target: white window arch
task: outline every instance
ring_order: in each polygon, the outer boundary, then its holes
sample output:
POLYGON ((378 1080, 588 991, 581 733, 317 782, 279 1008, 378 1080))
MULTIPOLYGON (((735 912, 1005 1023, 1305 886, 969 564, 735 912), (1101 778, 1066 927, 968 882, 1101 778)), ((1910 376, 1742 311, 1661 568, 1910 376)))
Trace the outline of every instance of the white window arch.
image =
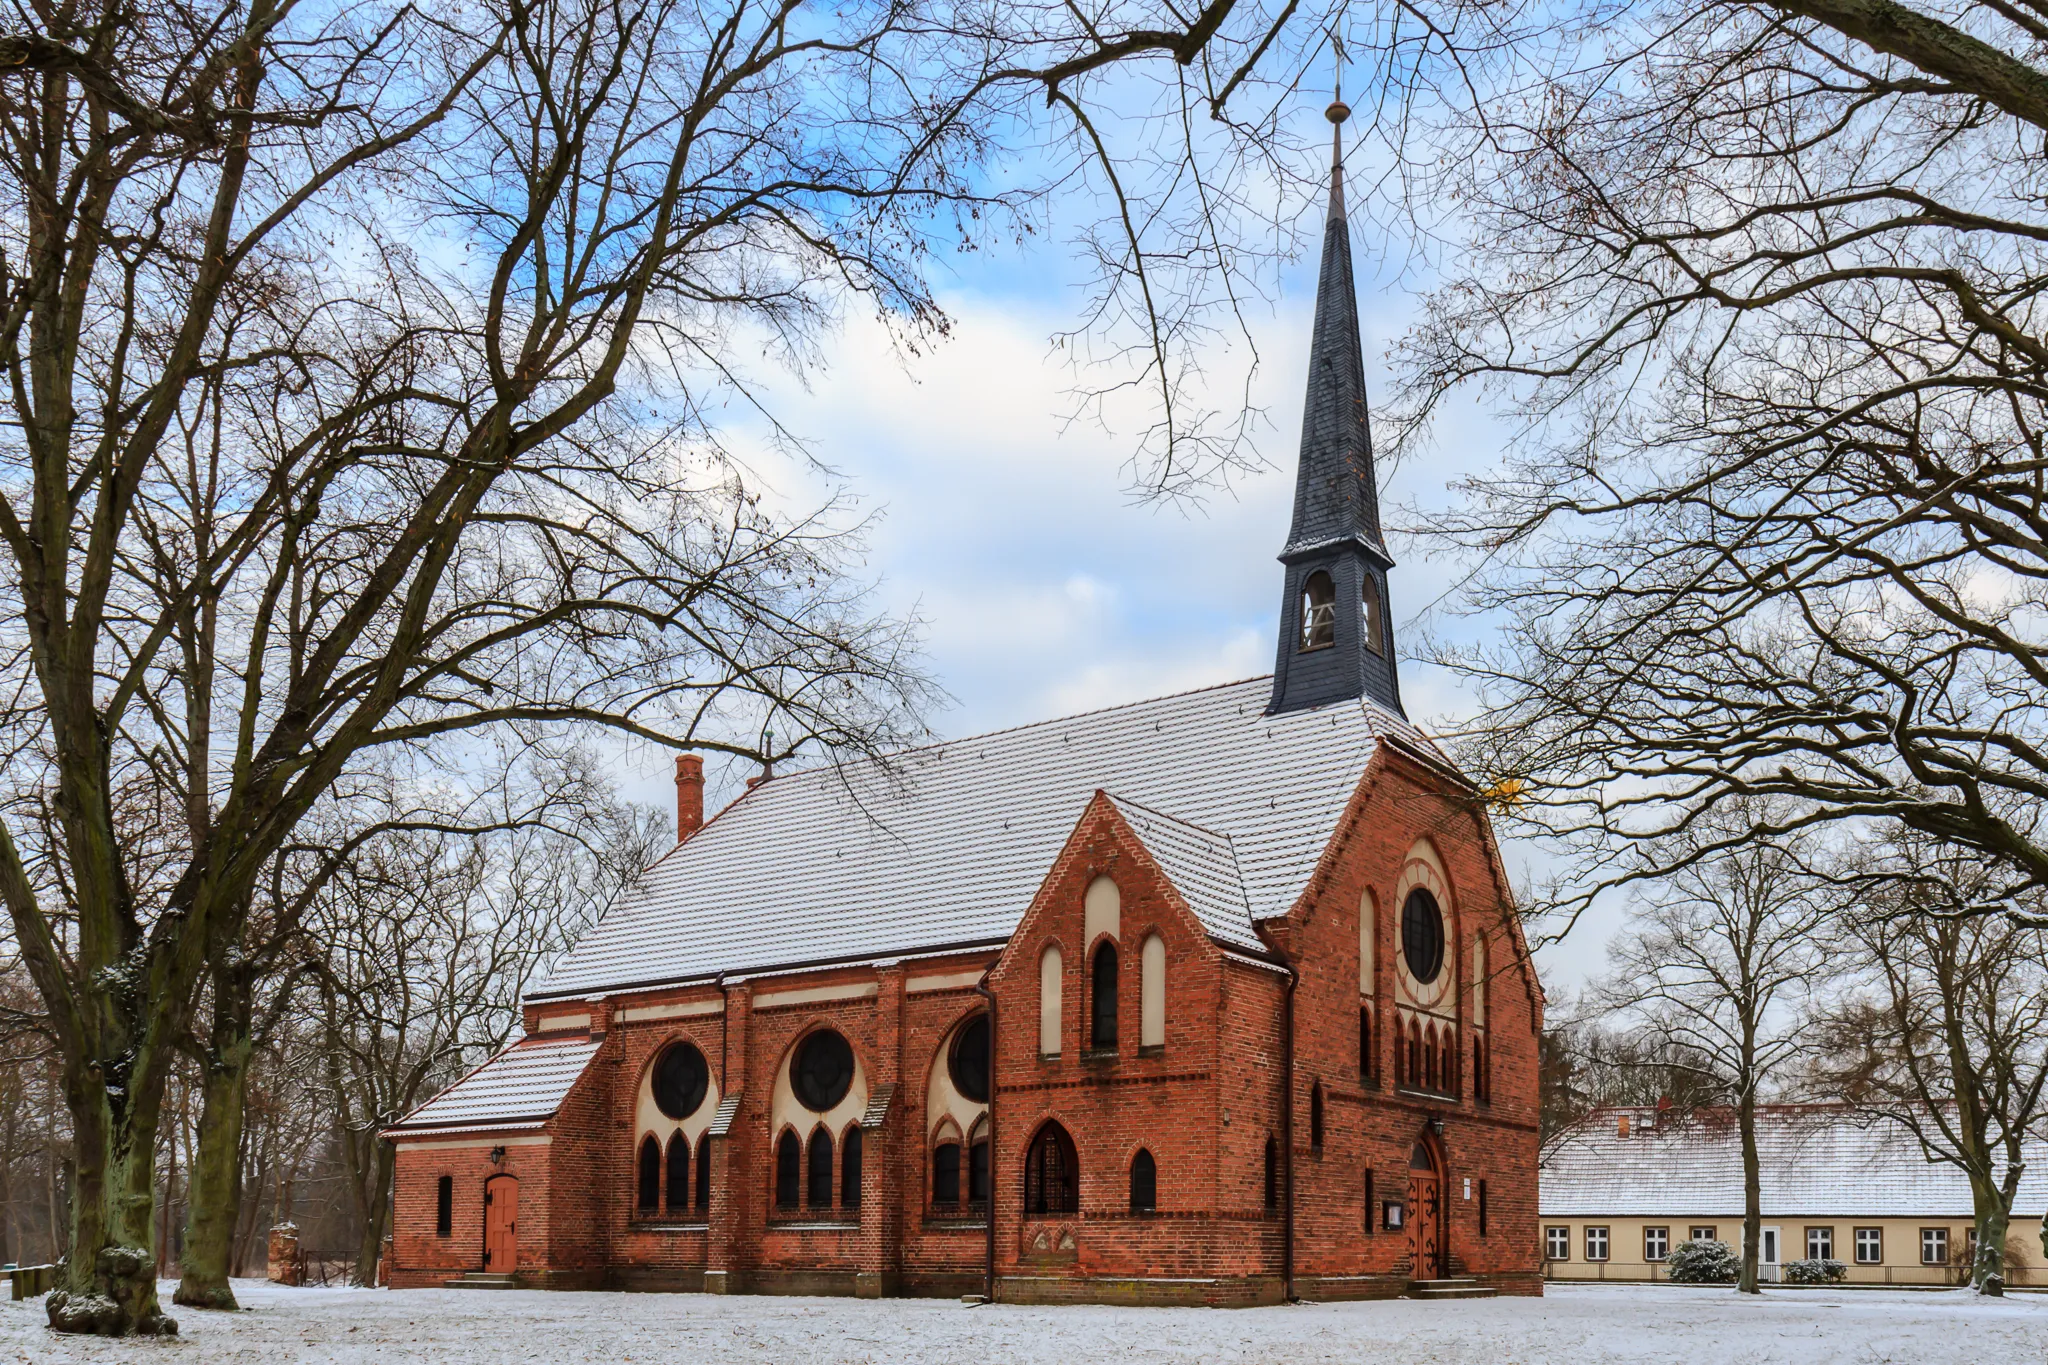
POLYGON ((1166 952, 1162 937, 1155 932, 1146 937, 1141 948, 1141 1019, 1140 1048, 1164 1047, 1166 1027, 1166 952))
POLYGON ((1040 967, 1039 1017, 1039 1051, 1042 1056, 1057 1056, 1061 1049, 1061 1025, 1063 970, 1063 956, 1058 944, 1050 944, 1042 951, 1040 967))

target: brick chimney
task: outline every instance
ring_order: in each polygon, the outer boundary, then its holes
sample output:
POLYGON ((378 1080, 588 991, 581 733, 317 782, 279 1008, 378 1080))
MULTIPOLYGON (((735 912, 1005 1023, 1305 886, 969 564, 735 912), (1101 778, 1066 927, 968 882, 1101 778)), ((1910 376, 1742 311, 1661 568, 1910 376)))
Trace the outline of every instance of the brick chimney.
POLYGON ((685 840, 704 825, 704 787, 703 764, 702 758, 691 753, 676 757, 675 772, 678 842, 685 840))
POLYGON ((1617 1136, 1622 1139, 1627 1139, 1630 1135, 1631 1115, 1625 1111, 1618 1114, 1617 1129, 1617 1136))

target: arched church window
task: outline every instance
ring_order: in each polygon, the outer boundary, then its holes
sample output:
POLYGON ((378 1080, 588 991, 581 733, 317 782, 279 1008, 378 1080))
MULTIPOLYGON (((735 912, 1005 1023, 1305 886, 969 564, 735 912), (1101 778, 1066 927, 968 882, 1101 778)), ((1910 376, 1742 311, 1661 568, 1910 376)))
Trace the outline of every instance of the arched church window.
POLYGON ((841 1140, 841 1161, 840 1200, 842 1207, 850 1209, 860 1207, 862 1192, 863 1135, 859 1124, 848 1126, 841 1140))
POLYGON ((1035 1135, 1027 1151, 1025 1167, 1024 1212, 1035 1216, 1071 1214, 1078 1211, 1078 1162, 1073 1142, 1064 1128, 1056 1122, 1048 1121, 1035 1135))
POLYGON ((1375 1076, 1373 1037, 1372 1008, 1369 1004, 1359 1007, 1359 1051, 1360 1079, 1369 1084, 1375 1076))
POLYGON ((1370 570, 1365 570, 1362 575, 1361 616, 1366 647, 1375 654, 1384 654, 1384 634, 1382 620, 1382 610, 1375 578, 1370 570))
POLYGON ((834 1167, 834 1146, 831 1134, 821 1126, 814 1130, 809 1142, 808 1157, 807 1203, 811 1209, 827 1209, 831 1208, 834 1167))
POLYGON ((972 1018, 955 1033, 947 1058, 948 1075, 956 1091, 964 1098, 976 1104, 986 1103, 989 1096, 990 1054, 990 1031, 989 1016, 985 1012, 972 1018))
POLYGON ((1149 1150, 1140 1149, 1133 1159, 1130 1170, 1129 1189, 1130 1210, 1135 1213, 1153 1212, 1157 1207, 1157 1181, 1156 1162, 1149 1150))
POLYGON ((855 1066, 852 1048, 840 1032, 828 1028, 815 1030, 803 1040, 792 1059, 791 1072, 792 1089, 797 1099, 812 1111, 822 1113, 830 1110, 846 1097, 854 1078, 855 1066))
POLYGON ((680 1120, 690 1117, 702 1104, 708 1091, 708 1066, 701 1051, 688 1041, 679 1041, 669 1045, 657 1059, 650 1076, 652 1095, 659 1110, 668 1118, 680 1120))
POLYGON ((1115 944, 1105 939, 1095 951, 1092 973, 1090 1009, 1090 1047, 1096 1049, 1115 1049, 1118 1043, 1118 962, 1115 944))
POLYGON ((1324 1144, 1325 1116, 1325 1103, 1323 1087, 1319 1081, 1313 1085, 1310 1100, 1310 1145, 1313 1150, 1320 1152, 1324 1144))
POLYGON ((695 1207, 700 1211, 708 1212, 711 1201, 711 1136, 707 1133, 698 1143, 695 1194, 695 1207))
POLYGON ((934 1205, 950 1208, 960 1203, 960 1167, 961 1149, 959 1143, 950 1141, 938 1144, 933 1151, 931 1198, 934 1205))
POLYGON ((1421 1031, 1419 1026, 1411 1022, 1407 1028, 1407 1082, 1410 1086, 1419 1087, 1423 1084, 1423 1064, 1421 1031))
POLYGON ((785 1129, 777 1144, 776 1169, 776 1206, 780 1209, 794 1209, 799 1206, 801 1190, 801 1145, 794 1131, 785 1129))
POLYGON ((666 1160, 667 1180, 665 1207, 672 1214, 688 1209, 691 1160, 688 1138, 678 1131, 669 1141, 666 1160))
POLYGON ((1276 1210, 1279 1205, 1279 1150, 1277 1140, 1269 1136, 1265 1146, 1264 1159, 1264 1181, 1263 1202, 1267 1210, 1276 1210))
POLYGON ((1304 651, 1330 646, 1334 643, 1335 611, 1335 588, 1329 572, 1317 570, 1309 574, 1303 586, 1301 605, 1301 639, 1299 648, 1304 651))
POLYGON ((1424 1065, 1425 1087, 1432 1090, 1440 1089, 1439 1066, 1439 1049, 1436 1029, 1432 1026, 1426 1026, 1424 1032, 1424 1065))
POLYGON ((661 1171, 661 1151, 657 1139, 651 1134, 644 1138, 640 1147, 638 1161, 637 1206, 642 1213, 651 1213, 658 1207, 661 1171))
POLYGON ((1444 953, 1444 927, 1442 913, 1436 899, 1428 889, 1418 886, 1410 891, 1404 903, 1401 921, 1404 959, 1411 975, 1420 985, 1428 985, 1435 981, 1442 968, 1444 953))
POLYGON ((1043 1057, 1057 1057, 1061 1050, 1061 1025, 1063 956, 1058 945, 1048 945, 1042 953, 1040 966, 1039 1051, 1043 1057))

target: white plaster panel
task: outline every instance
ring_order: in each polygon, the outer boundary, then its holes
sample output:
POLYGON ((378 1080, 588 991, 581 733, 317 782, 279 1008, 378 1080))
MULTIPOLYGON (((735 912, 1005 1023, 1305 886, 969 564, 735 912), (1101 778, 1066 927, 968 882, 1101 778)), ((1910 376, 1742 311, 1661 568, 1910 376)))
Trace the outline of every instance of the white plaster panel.
POLYGON ((878 983, 872 982, 813 987, 758 994, 754 997, 754 1007, 758 1009, 786 1005, 875 998, 878 994, 878 983))
POLYGON ((653 1021, 723 1014, 725 1001, 721 998, 621 1009, 614 1016, 621 1023, 653 1021))
POLYGON ((1485 939, 1475 935, 1470 951, 1471 975, 1471 1011, 1473 1024, 1483 1028, 1487 1022, 1488 961, 1485 939))
MULTIPOLYGON (((958 1092, 951 1080, 947 1062, 954 1036, 960 1031, 957 1027, 948 1033, 938 1048, 931 1064, 927 1092, 927 1113, 926 1132, 928 1139, 936 1134, 941 1124, 950 1119, 963 1138, 972 1131, 975 1124, 987 1111, 987 1105, 969 1100, 958 1092)), ((976 1016, 971 1016, 960 1024, 962 1028, 976 1016)))
POLYGON ((846 1127, 860 1118, 867 1106, 868 1086, 858 1046, 854 1047, 855 1074, 846 1096, 831 1110, 821 1115, 807 1108, 795 1098, 790 1077, 791 1065, 796 1049, 803 1042, 800 1037, 778 1065, 771 1101, 770 1143, 777 1141, 784 1127, 792 1127, 806 1144, 812 1131, 821 1122, 833 1134, 836 1146, 846 1127))
POLYGON ((1114 881, 1106 876, 1099 876, 1088 885, 1084 898, 1084 948, 1092 948, 1098 937, 1105 934, 1114 940, 1120 936, 1120 892, 1114 881))
POLYGON ((1158 933, 1147 935, 1141 947, 1140 964, 1141 1009, 1140 1014, 1140 1045, 1145 1047, 1164 1046, 1166 1031, 1166 953, 1164 942, 1158 933))
POLYGON ((655 1135, 665 1151, 670 1138, 677 1131, 683 1132, 689 1140, 693 1151, 714 1117, 721 1094, 714 1060, 706 1055, 708 1077, 705 1097, 696 1110, 682 1121, 675 1120, 662 1113, 652 1096, 652 1077, 654 1065, 666 1047, 667 1043, 653 1052, 640 1078, 636 1094, 634 1146, 636 1153, 640 1142, 649 1132, 655 1135))
POLYGON ((984 974, 982 970, 976 969, 953 973, 912 977, 906 982, 906 992, 912 994, 974 986, 980 982, 984 974))
POLYGON ((536 1019, 534 1032, 546 1032, 572 1030, 588 1030, 593 1016, 588 1012, 546 1015, 536 1019))
POLYGON ((496 1147, 543 1147, 551 1145, 552 1139, 548 1134, 511 1137, 455 1138, 402 1141, 395 1144, 396 1150, 405 1151, 424 1149, 488 1149, 496 1147))
POLYGON ((1454 1017, 1456 1007, 1456 985, 1459 967, 1454 914, 1449 888, 1434 850, 1424 841, 1419 841, 1408 855, 1391 909, 1395 924, 1394 962, 1398 1002, 1444 1018, 1454 1017), (1426 887, 1435 897, 1444 920, 1444 961, 1434 981, 1425 986, 1408 970, 1402 916, 1408 894, 1416 886, 1426 887))
POLYGON ((1378 911, 1374 896, 1369 889, 1362 896, 1360 910, 1359 990, 1362 997, 1376 997, 1376 954, 1378 911))
POLYGON ((1048 945, 1041 956, 1039 1014, 1039 1053, 1046 1056, 1057 1055, 1061 1049, 1061 1020, 1063 977, 1063 955, 1058 945, 1048 945))

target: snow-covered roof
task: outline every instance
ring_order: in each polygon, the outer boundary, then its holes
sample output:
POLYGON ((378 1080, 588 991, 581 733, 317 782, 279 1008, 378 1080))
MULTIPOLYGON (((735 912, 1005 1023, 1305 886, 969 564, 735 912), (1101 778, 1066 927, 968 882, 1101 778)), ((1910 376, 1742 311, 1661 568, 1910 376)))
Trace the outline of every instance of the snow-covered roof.
POLYGON ((1253 927, 1250 905, 1232 842, 1228 837, 1109 793, 1111 800, 1209 934, 1226 943, 1258 949, 1263 947, 1253 927))
POLYGON ((1220 938, 1256 947, 1249 921, 1286 912, 1305 884, 1380 739, 1391 738, 1426 759, 1443 762, 1429 742, 1400 715, 1367 700, 1266 717, 1271 679, 1258 678, 911 750, 884 767, 833 766, 788 773, 756 786, 641 876, 532 993, 533 998, 574 996, 704 977, 1001 943, 1011 934, 1093 792, 1102 790, 1153 815, 1148 841, 1177 885, 1220 938))
MULTIPOLYGON (((1715 1109, 1657 1124, 1655 1110, 1601 1110, 1546 1154, 1539 1171, 1539 1207, 1542 1217, 1740 1215, 1744 1203, 1740 1133, 1731 1110, 1715 1109), (1620 1116, 1629 1115, 1629 1136, 1620 1136, 1620 1116)), ((1769 1216, 1970 1217, 1972 1205, 1967 1179, 1956 1166, 1929 1161, 1916 1138, 1899 1123, 1834 1105, 1772 1105, 1761 1108, 1758 1119, 1762 1211, 1769 1216)), ((2028 1143, 2018 1206, 2035 1209, 2048 1199, 2048 1144, 2028 1143)))
POLYGON ((392 1130, 415 1131, 535 1123, 551 1118, 598 1050, 600 1043, 581 1036, 569 1040, 527 1039, 507 1048, 391 1126, 392 1130))

